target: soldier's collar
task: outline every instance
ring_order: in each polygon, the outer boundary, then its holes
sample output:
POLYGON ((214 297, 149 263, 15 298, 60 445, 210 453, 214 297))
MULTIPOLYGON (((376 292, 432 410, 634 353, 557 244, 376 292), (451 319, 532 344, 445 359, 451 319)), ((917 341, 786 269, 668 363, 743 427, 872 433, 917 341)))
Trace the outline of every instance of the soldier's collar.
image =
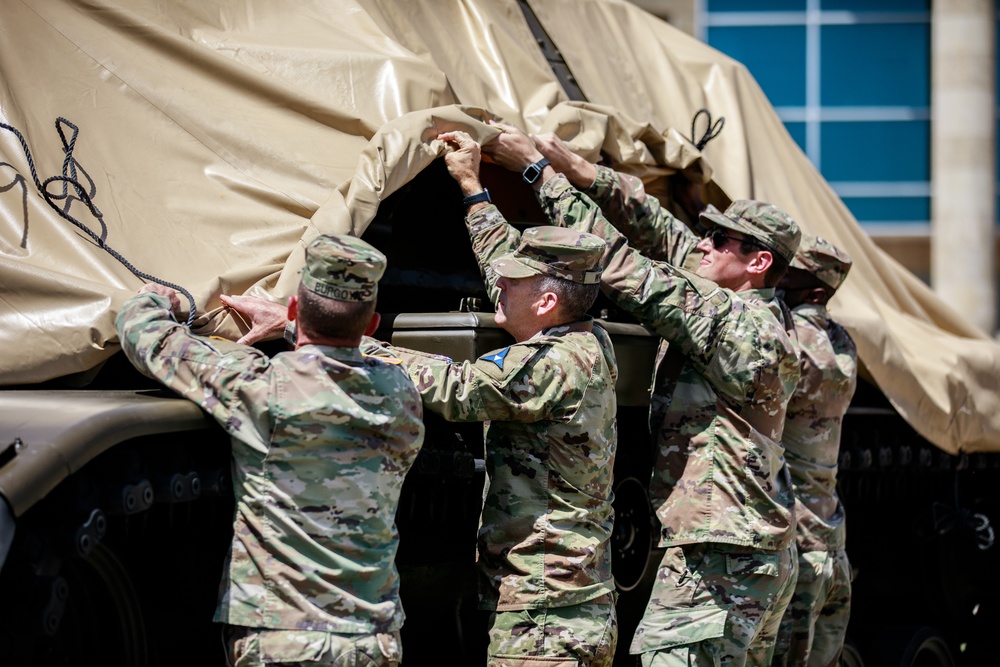
MULTIPOLYGON (((313 344, 303 347, 315 347, 325 356, 340 360, 362 360, 364 356, 359 347, 346 347, 313 344)), ((305 348, 299 348, 300 351, 305 348)))
POLYGON ((802 303, 791 309, 793 313, 805 317, 815 317, 830 318, 830 314, 826 305, 820 304, 802 303))
POLYGON ((743 290, 737 293, 743 300, 758 299, 764 302, 769 302, 775 298, 775 287, 763 287, 761 288, 743 290))
POLYGON ((587 316, 582 319, 549 327, 535 335, 540 336, 558 334, 570 332, 592 332, 594 321, 592 317, 587 316))

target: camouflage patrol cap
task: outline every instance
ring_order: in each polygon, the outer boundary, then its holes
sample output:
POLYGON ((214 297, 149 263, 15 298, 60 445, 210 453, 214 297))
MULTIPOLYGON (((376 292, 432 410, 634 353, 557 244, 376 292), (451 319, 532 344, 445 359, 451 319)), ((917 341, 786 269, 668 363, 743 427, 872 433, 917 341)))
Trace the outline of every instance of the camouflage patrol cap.
POLYGON ((367 302, 375 301, 377 293, 377 283, 385 271, 386 259, 382 253, 361 239, 348 235, 331 235, 320 235, 309 243, 305 250, 305 265, 301 274, 301 281, 306 288, 322 296, 340 301, 367 302))
POLYGON ((800 244, 789 266, 808 272, 825 285, 834 290, 838 289, 846 277, 852 265, 852 260, 846 253, 821 237, 803 231, 800 244))
POLYGON ((765 247, 780 256, 790 263, 799 244, 800 234, 799 227, 789 215, 771 204, 753 200, 736 200, 723 213, 701 212, 700 219, 739 232, 751 237, 765 247))
POLYGON ((581 284, 599 284, 601 269, 599 264, 606 246, 602 239, 591 234, 558 227, 542 226, 526 229, 516 250, 492 261, 491 266, 498 275, 510 278, 524 278, 536 275, 548 275, 581 284))

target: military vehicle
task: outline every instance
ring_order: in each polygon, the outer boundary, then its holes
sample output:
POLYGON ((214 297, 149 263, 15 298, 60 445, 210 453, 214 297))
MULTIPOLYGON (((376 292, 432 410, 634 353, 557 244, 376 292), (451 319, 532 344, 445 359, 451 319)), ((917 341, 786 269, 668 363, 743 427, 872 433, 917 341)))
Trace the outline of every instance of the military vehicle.
MULTIPOLYGON (((0 371, 0 654, 5 665, 94 663, 110 665, 225 664, 219 627, 211 622, 233 511, 227 437, 202 411, 137 374, 118 351, 112 322, 118 306, 152 276, 188 289, 195 331, 233 337, 246 328, 220 308, 219 293, 254 293, 283 299, 294 286, 304 240, 329 230, 359 234, 388 254, 390 267, 380 289, 381 338, 467 360, 508 343, 493 321, 465 233, 458 191, 441 164, 437 131, 462 127, 484 142, 495 133, 484 121, 499 117, 533 132, 556 131, 583 155, 635 174, 681 218, 688 186, 720 208, 737 196, 771 200, 852 254, 856 266, 832 307, 857 340, 865 374, 844 428, 840 487, 849 517, 848 550, 857 574, 849 644, 843 665, 986 665, 991 659, 988 630, 999 618, 993 527, 1000 516, 1000 416, 993 379, 1000 351, 878 250, 795 146, 745 68, 627 3, 610 0, 414 0, 212 1, 23 0, 5 8, 0 97, 0 273, 3 283, 0 371), (713 139, 701 108, 727 122, 713 139)), ((428 415, 426 445, 406 483, 399 513, 405 664, 482 664, 485 619, 476 609, 474 554, 483 478, 481 428, 447 423, 428 415)), ((626 652, 659 558, 645 486, 649 474, 648 389, 656 339, 602 299, 593 312, 612 333, 620 367, 614 551, 621 635, 616 664, 633 664, 626 652)), ((483 179, 506 218, 524 226, 545 221, 532 196, 517 178, 493 165, 484 165, 483 179)), ((284 343, 261 345, 276 354, 284 343)))

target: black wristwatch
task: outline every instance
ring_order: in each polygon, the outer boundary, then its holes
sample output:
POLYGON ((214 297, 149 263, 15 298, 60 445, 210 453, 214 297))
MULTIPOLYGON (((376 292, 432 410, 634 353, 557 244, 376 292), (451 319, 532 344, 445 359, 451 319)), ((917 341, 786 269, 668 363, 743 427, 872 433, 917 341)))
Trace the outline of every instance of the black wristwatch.
POLYGON ((485 202, 490 203, 491 201, 490 195, 487 189, 482 190, 484 191, 465 197, 463 200, 463 206, 467 207, 480 202, 485 202))
POLYGON ((550 164, 549 160, 543 156, 539 161, 529 164, 522 173, 522 177, 525 182, 530 185, 534 185, 541 175, 544 168, 550 164))

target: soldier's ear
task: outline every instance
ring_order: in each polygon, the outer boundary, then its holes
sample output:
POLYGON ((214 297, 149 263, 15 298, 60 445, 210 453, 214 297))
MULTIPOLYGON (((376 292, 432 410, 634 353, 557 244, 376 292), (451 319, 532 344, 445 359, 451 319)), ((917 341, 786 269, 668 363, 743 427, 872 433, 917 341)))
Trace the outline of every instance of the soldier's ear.
POLYGON ((827 303, 832 295, 828 293, 827 289, 823 287, 814 287, 806 295, 803 301, 810 304, 822 305, 827 303))
POLYGON ((774 259, 770 250, 759 250, 750 256, 746 266, 747 273, 761 275, 765 275, 773 263, 774 259))
POLYGON ((370 320, 364 332, 364 336, 372 336, 375 332, 379 326, 381 317, 379 313, 376 310, 372 315, 370 320))
POLYGON ((536 302, 536 314, 539 316, 543 316, 548 314, 555 310, 558 306, 558 297, 556 293, 551 291, 545 291, 540 294, 536 302))
POLYGON ((290 321, 295 321, 297 318, 297 295, 291 295, 288 300, 287 309, 287 319, 290 321))

